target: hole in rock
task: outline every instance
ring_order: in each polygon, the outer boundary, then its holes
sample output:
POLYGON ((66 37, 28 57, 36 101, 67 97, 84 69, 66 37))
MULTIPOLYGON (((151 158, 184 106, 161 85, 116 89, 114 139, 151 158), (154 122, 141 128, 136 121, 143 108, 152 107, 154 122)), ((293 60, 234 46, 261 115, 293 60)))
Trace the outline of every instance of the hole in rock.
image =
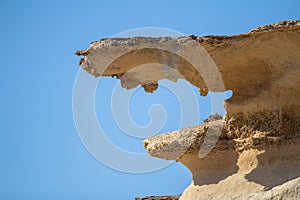
POLYGON ((231 90, 226 90, 225 93, 225 100, 226 100, 230 99, 233 95, 233 91, 231 90))

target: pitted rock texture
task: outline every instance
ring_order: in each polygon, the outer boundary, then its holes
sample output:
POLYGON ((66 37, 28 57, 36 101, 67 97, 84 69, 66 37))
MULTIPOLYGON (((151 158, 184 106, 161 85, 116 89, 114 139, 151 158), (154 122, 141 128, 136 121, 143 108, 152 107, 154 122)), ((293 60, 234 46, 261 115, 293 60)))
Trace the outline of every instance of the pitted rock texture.
POLYGON ((261 110, 273 110, 277 109, 286 110, 292 109, 299 118, 299 102, 300 94, 299 90, 300 58, 300 20, 288 22, 284 21, 277 24, 265 26, 245 34, 229 36, 207 36, 203 37, 189 36, 184 36, 177 38, 166 37, 156 38, 143 37, 123 38, 108 38, 92 43, 89 49, 75 52, 79 55, 83 55, 80 64, 85 70, 95 76, 114 76, 120 79, 123 87, 130 89, 142 84, 147 92, 152 92, 156 89, 157 81, 165 78, 175 81, 180 78, 184 78, 199 89, 201 95, 206 95, 208 91, 219 92, 226 90, 233 90, 233 96, 226 102, 225 106, 228 114, 257 112, 261 110), (201 58, 192 64, 181 56, 183 54, 191 59, 200 53, 201 58), (174 53, 180 46, 182 54, 174 53), (222 84, 217 76, 218 72, 221 77, 222 84), (196 63, 200 69, 195 68, 196 63), (213 67, 217 66, 217 72, 213 67), (174 75, 172 70, 178 73, 174 75), (201 47, 194 45, 198 43, 201 47), (165 66, 170 66, 166 70, 165 66))
MULTIPOLYGON (((189 187, 184 191, 180 199, 243 199, 263 199, 267 200, 272 199, 300 199, 300 142, 299 137, 291 138, 287 139, 269 136, 261 132, 257 132, 252 137, 246 138, 229 139, 225 127, 215 145, 206 157, 201 158, 200 154, 203 149, 203 142, 207 136, 207 131, 211 125, 208 120, 205 124, 148 138, 144 141, 144 145, 150 155, 160 158, 179 161, 189 168, 193 175, 193 181, 189 187)), ((214 122, 219 125, 217 127, 225 121, 220 119, 214 122)), ((216 137, 213 133, 210 137, 216 137)), ((213 130, 218 131, 215 127, 213 130)))
POLYGON ((207 120, 204 124, 148 138, 144 142, 144 146, 152 156, 182 162, 193 174, 193 181, 180 197, 181 200, 216 199, 300 199, 300 50, 300 19, 290 21, 281 21, 277 23, 260 27, 244 34, 228 36, 208 36, 200 37, 191 35, 176 38, 166 37, 153 38, 149 37, 117 38, 108 38, 93 42, 87 50, 76 51, 77 55, 84 56, 79 63, 87 72, 96 77, 101 76, 109 76, 116 77, 121 80, 122 87, 130 89, 141 85, 146 92, 154 92, 159 86, 158 80, 167 79, 175 82, 179 79, 185 79, 198 88, 200 95, 205 95, 209 92, 222 92, 226 90, 233 90, 233 96, 223 104, 228 114, 223 118, 214 116, 207 120))

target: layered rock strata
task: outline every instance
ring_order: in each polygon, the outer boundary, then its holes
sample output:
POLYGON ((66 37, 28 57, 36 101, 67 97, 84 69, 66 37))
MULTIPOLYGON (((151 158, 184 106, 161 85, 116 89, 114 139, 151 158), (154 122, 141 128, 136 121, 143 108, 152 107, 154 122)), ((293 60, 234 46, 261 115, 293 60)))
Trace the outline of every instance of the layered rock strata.
POLYGON ((92 43, 89 49, 75 52, 83 57, 79 63, 86 71, 94 76, 115 76, 120 79, 123 87, 129 89, 142 84, 146 92, 152 92, 157 89, 159 80, 164 79, 175 81, 181 78, 185 79, 198 88, 200 95, 206 95, 208 91, 217 92, 232 90, 234 95, 223 103, 227 112, 225 118, 213 117, 201 125, 152 137, 145 140, 144 145, 150 155, 164 159, 182 162, 193 174, 193 180, 191 184, 183 193, 180 199, 184 200, 203 199, 300 199, 300 70, 300 20, 282 21, 278 23, 257 28, 245 34, 226 36, 206 36, 202 37, 192 36, 151 38, 147 37, 121 38, 108 38, 92 43))

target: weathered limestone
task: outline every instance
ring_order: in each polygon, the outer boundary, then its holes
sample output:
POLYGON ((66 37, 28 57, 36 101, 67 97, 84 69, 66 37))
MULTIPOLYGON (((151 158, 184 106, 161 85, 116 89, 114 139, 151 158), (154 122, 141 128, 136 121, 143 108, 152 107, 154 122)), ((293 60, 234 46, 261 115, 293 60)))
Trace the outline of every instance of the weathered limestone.
POLYGON ((233 90, 233 96, 224 103, 227 113, 223 119, 215 117, 200 125, 152 137, 145 140, 144 145, 152 156, 181 162, 190 169, 193 174, 193 183, 182 193, 181 200, 206 199, 300 199, 300 71, 300 20, 282 21, 276 24, 260 27, 244 34, 229 36, 207 36, 203 37, 187 36, 176 38, 163 37, 159 38, 136 37, 132 38, 108 38, 92 43, 89 49, 75 52, 84 56, 79 63, 86 71, 95 76, 115 76, 121 80, 122 86, 128 89, 142 85, 146 92, 152 92, 158 88, 157 81, 165 78, 175 81, 180 78, 184 78, 197 87, 201 95, 206 95, 208 91, 219 92, 227 90, 233 90), (220 138, 210 153, 203 158, 202 154, 209 142, 204 142, 205 138, 213 140, 220 138), (166 72, 164 65, 171 66, 166 72), (174 69, 181 75, 175 74, 174 69))
POLYGON ((193 175, 193 181, 189 187, 185 190, 180 199, 278 199, 295 199, 299 198, 300 193, 300 146, 297 138, 294 142, 276 143, 265 143, 268 137, 264 138, 257 137, 257 140, 231 139, 224 138, 225 132, 220 138, 213 150, 205 158, 199 158, 199 149, 200 149, 209 124, 202 125, 164 134, 149 138, 144 141, 144 145, 152 156, 179 161, 189 168, 193 175), (241 149, 240 146, 247 147, 241 149))

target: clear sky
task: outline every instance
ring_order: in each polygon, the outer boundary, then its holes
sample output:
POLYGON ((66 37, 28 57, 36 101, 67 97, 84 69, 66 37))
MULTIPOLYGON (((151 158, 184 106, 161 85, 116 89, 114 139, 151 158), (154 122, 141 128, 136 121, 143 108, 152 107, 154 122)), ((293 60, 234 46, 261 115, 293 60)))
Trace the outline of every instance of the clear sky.
MULTIPOLYGON (((86 149, 81 142, 74 123, 72 109, 72 95, 74 82, 79 69, 78 65, 79 57, 74 55, 75 50, 88 48, 90 42, 131 29, 145 27, 159 27, 172 29, 185 34, 204 35, 236 34, 246 32, 258 26, 276 22, 285 19, 300 19, 300 1, 296 0, 269 0, 235 1, 231 0, 191 1, 88 1, 54 1, 0 1, 1 52, 0 106, 0 199, 105 199, 133 199, 137 196, 175 194, 180 194, 191 181, 191 173, 178 162, 163 169, 150 173, 135 174, 122 172, 109 168, 95 159, 86 149)), ((165 109, 170 112, 166 124, 160 132, 176 130, 178 128, 179 112, 176 100, 165 88, 161 87, 152 95, 144 93, 139 87, 131 100, 130 109, 133 120, 139 124, 144 125, 150 122, 147 113, 150 106, 156 103, 165 105, 165 109)), ((98 118, 109 139, 116 145, 129 151, 146 152, 142 147, 142 140, 126 136, 116 125, 111 116, 106 97, 118 81, 115 79, 107 78, 100 81, 96 96, 96 109, 98 118)), ((201 120, 208 116, 209 99, 197 98, 200 103, 201 120)))

